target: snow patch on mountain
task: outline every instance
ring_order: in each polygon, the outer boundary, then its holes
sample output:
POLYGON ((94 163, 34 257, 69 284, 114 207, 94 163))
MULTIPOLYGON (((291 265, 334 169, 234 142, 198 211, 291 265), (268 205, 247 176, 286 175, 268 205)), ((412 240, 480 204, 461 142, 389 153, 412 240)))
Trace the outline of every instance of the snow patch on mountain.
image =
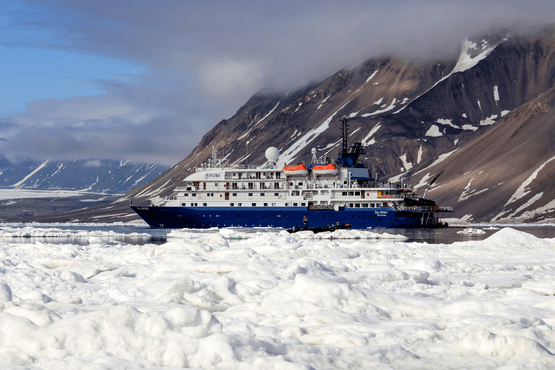
POLYGON ((525 196, 531 192, 530 185, 536 178, 540 171, 551 161, 555 160, 555 156, 546 161, 541 165, 524 181, 510 198, 505 205, 506 206, 518 200, 525 196))
POLYGON ((432 125, 426 133, 425 136, 434 137, 438 137, 443 135, 440 131, 438 126, 436 125, 432 125))
POLYGON ((500 100, 498 88, 498 85, 495 85, 493 91, 494 95, 494 99, 496 104, 497 105, 500 100))
POLYGON ((495 120, 498 116, 495 114, 491 115, 493 116, 488 117, 485 119, 480 121, 480 125, 484 126, 485 125, 493 125, 495 122, 495 120))
POLYGON ((488 48, 484 44, 482 48, 483 50, 481 53, 474 57, 471 56, 470 50, 478 48, 476 44, 466 39, 463 43, 461 52, 458 60, 456 65, 451 73, 463 72, 470 69, 476 65, 482 60, 486 58, 495 49, 496 45, 488 48))
POLYGON ((367 83, 377 74, 379 70, 375 70, 372 75, 370 75, 367 79, 365 83, 367 83))
MULTIPOLYGON (((44 162, 33 171, 20 181, 10 186, 10 187, 15 188, 21 187, 23 184, 35 174, 45 167, 49 161, 48 160, 44 162)), ((36 187, 36 184, 33 185, 36 187)))
POLYGON ((318 127, 310 131, 302 137, 295 143, 290 146, 280 157, 277 162, 277 165, 283 165, 286 163, 291 163, 295 158, 297 154, 319 135, 328 129, 331 121, 336 114, 343 109, 346 105, 350 103, 350 100, 349 100, 329 117, 318 127))
POLYGON ((413 167, 412 163, 407 161, 407 157, 408 153, 406 153, 399 157, 401 160, 403 164, 403 167, 402 172, 407 171, 408 171, 413 167))
POLYGON ((362 141, 362 145, 367 146, 375 143, 375 141, 373 138, 371 141, 372 136, 376 133, 381 126, 379 121, 372 129, 369 133, 362 141))
POLYGON ((476 190, 478 189, 473 189, 471 188, 471 184, 474 179, 475 178, 472 178, 464 189, 462 193, 461 193, 457 202, 460 202, 468 199, 473 196, 486 192, 489 188, 482 189, 478 191, 476 190))
POLYGON ((452 123, 452 119, 438 119, 436 122, 441 124, 444 125, 450 126, 457 129, 460 129, 460 127, 452 123))

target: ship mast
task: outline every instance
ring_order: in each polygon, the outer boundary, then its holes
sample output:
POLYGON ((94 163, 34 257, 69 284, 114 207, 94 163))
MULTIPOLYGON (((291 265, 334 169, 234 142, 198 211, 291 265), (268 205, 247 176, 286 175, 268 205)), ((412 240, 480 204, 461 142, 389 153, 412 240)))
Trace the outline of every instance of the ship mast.
POLYGON ((364 153, 364 148, 361 142, 355 142, 349 150, 348 143, 348 124, 349 120, 345 118, 340 120, 342 124, 341 128, 342 150, 339 154, 336 163, 341 166, 346 167, 357 167, 357 162, 360 155, 364 153))

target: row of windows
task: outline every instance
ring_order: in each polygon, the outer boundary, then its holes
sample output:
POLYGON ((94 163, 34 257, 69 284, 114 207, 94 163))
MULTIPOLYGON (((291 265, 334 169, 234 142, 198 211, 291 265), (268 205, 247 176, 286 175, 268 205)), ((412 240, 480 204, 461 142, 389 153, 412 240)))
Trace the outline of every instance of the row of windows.
MULTIPOLYGON (((379 204, 369 203, 351 203, 347 205, 350 208, 375 208, 383 206, 378 203, 379 204)), ((229 204, 232 207, 236 206, 239 207, 243 206, 243 203, 235 203, 233 202, 229 204)), ((199 203, 190 203, 190 207, 197 207, 199 203)), ((292 203, 292 206, 295 207, 299 206, 300 203, 292 203)), ((256 207, 258 203, 251 203, 251 207, 256 207)), ((209 205, 206 203, 202 203, 203 208, 209 205)), ((286 207, 290 206, 289 202, 284 204, 285 208, 286 207)), ((270 204, 269 203, 263 203, 263 206, 266 207, 270 204)), ((382 205, 387 208, 387 203, 385 201, 382 205)), ((300 206, 306 206, 306 203, 302 202, 300 206)), ((275 203, 270 203, 274 207, 278 205, 275 203)), ((187 206, 187 203, 181 203, 182 206, 187 206)))
MULTIPOLYGON (((346 192, 348 191, 343 191, 341 196, 360 196, 362 192, 358 191, 354 191, 346 192)), ((214 197, 214 193, 202 193, 198 195, 204 195, 210 197, 214 197)), ((297 191, 292 191, 291 194, 293 196, 299 196, 301 192, 297 191)), ((267 194, 263 192, 262 192, 258 194, 261 196, 265 196, 267 194)), ((198 194, 192 192, 191 196, 194 197, 198 194)), ((279 193, 274 193, 273 195, 277 197, 278 195, 279 197, 279 193)), ((253 196, 254 193, 248 193, 248 196, 253 196)), ((232 193, 232 196, 237 196, 237 193, 232 193)), ((189 194, 185 192, 184 196, 189 196, 189 194)))
POLYGON ((275 175, 276 180, 281 178, 281 172, 256 172, 254 173, 232 173, 232 177, 235 178, 247 178, 262 179, 260 178, 273 179, 275 175))
MULTIPOLYGON (((236 206, 239 207, 243 206, 243 203, 233 203, 233 202, 229 204, 232 207, 236 206)), ((192 207, 198 207, 198 203, 190 203, 191 208, 192 207)), ((251 203, 252 208, 253 207, 257 207, 257 203, 251 203)), ((202 203, 203 208, 208 206, 208 204, 206 203, 202 203)), ((185 207, 188 204, 184 202, 180 204, 185 207)), ((295 207, 299 205, 298 203, 294 203, 291 205, 295 207)), ((270 204, 268 203, 263 203, 263 206, 266 207, 270 204)), ((271 206, 275 207, 278 204, 274 203, 271 203, 271 206)), ((287 207, 291 204, 285 202, 284 206, 287 207)), ((301 206, 306 206, 306 203, 302 202, 304 203, 301 203, 301 206)))
MULTIPOLYGON (((214 197, 214 193, 202 193, 202 195, 204 195, 208 197, 214 197)), ((196 193, 192 193, 191 196, 194 197, 198 195, 196 193)), ((260 193, 260 196, 264 196, 267 194, 265 193, 260 193)), ((248 196, 253 196, 254 193, 248 193, 248 196)), ((237 196, 237 193, 232 193, 232 196, 237 196)), ((279 196, 279 193, 274 193, 274 196, 279 196)), ((185 196, 189 196, 188 192, 183 195, 185 196)), ((199 195, 200 197, 200 194, 199 195)))

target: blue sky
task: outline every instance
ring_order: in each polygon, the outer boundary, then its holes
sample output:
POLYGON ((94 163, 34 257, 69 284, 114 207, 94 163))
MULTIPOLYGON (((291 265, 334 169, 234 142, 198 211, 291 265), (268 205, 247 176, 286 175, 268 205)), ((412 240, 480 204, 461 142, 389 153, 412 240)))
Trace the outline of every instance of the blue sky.
POLYGON ((76 96, 91 96, 103 94, 107 91, 102 85, 102 81, 112 80, 129 83, 134 79, 148 72, 147 68, 141 65, 95 55, 70 52, 68 51, 26 47, 12 48, 0 46, 0 57, 1 85, 7 88, 0 89, 0 115, 16 114, 22 112, 28 102, 46 98, 64 99, 76 96))
POLYGON ((117 159, 160 163, 171 165, 186 157, 207 131, 220 121, 229 117, 258 90, 267 87, 286 89, 293 88, 369 58, 389 54, 416 59, 456 58, 461 43, 466 37, 488 31, 494 27, 510 27, 523 30, 553 21, 555 10, 552 1, 502 1, 376 0, 336 2, 328 0, 310 1, 287 0, 275 2, 209 0, 205 1, 171 0, 159 1, 81 0, 3 0, 0 4, 0 154, 9 158, 66 159, 117 159))

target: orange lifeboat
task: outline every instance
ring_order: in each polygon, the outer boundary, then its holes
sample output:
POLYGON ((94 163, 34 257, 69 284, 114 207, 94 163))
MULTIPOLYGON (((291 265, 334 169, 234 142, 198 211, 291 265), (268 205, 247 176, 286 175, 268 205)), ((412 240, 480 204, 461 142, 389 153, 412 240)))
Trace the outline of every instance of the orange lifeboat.
POLYGON ((286 175, 305 175, 308 173, 307 166, 304 164, 300 164, 296 166, 287 166, 283 169, 286 175))
POLYGON ((317 175, 327 175, 331 174, 334 175, 337 173, 337 167, 334 163, 330 163, 326 165, 317 165, 313 167, 313 173, 317 175))

